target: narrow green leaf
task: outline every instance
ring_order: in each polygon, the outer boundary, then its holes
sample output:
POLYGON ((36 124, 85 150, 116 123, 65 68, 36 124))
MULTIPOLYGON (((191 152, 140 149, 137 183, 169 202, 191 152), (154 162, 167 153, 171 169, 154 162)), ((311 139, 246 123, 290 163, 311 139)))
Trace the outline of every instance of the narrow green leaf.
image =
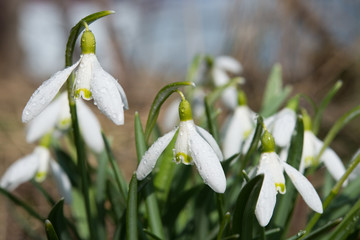
POLYGON ((115 180, 120 191, 122 195, 123 199, 127 199, 127 194, 128 188, 127 190, 127 185, 126 181, 124 177, 120 171, 118 167, 115 159, 110 147, 110 145, 104 133, 102 133, 103 140, 105 145, 106 152, 112 169, 115 176, 115 180))
POLYGON ((48 240, 59 240, 59 239, 55 231, 51 222, 47 219, 45 221, 45 229, 47 237, 48 240))
POLYGON ((32 179, 31 182, 39 191, 45 198, 47 201, 51 206, 55 204, 56 203, 54 199, 50 196, 46 190, 42 188, 42 186, 36 181, 32 179))
MULTIPOLYGON (((164 240, 164 235, 163 225, 161 221, 160 213, 158 204, 154 190, 154 187, 150 181, 144 188, 145 202, 147 212, 148 222, 150 226, 151 232, 164 240)), ((138 113, 135 113, 135 134, 136 150, 137 154, 138 162, 140 162, 142 157, 145 153, 147 149, 147 146, 144 133, 143 133, 138 113)), ((148 123, 150 118, 151 112, 149 114, 148 123)), ((153 104, 158 101, 155 99, 153 104)), ((154 120, 155 120, 154 125, 157 117, 157 115, 154 120)), ((161 96, 160 91, 157 97, 158 97, 160 93, 161 96)), ((162 102, 160 105, 161 106, 162 102)))
POLYGON ((360 115, 360 105, 355 107, 343 115, 343 116, 339 118, 330 130, 324 140, 324 143, 320 151, 315 160, 315 162, 319 162, 319 160, 321 156, 325 150, 329 145, 335 137, 340 130, 352 120, 360 115))
POLYGON ((149 239, 156 240, 163 240, 160 238, 156 235, 150 231, 146 229, 143 229, 143 232, 151 238, 149 239))
POLYGON ((247 152, 242 160, 241 164, 240 173, 245 168, 249 161, 250 157, 253 153, 258 148, 259 144, 263 129, 263 119, 261 115, 260 114, 257 118, 257 123, 255 128, 255 132, 249 148, 247 152))
POLYGON ((302 230, 300 230, 297 234, 287 239, 288 240, 296 240, 300 239, 305 235, 306 231, 302 230))
POLYGON ((144 133, 141 122, 140 117, 138 112, 135 112, 134 126, 135 132, 135 138, 136 150, 138 162, 139 164, 142 158, 147 149, 147 146, 145 138, 144 133))
POLYGON ((279 64, 275 64, 272 69, 268 79, 264 94, 262 105, 260 112, 262 116, 267 117, 275 113, 283 103, 285 100, 289 95, 291 91, 292 90, 290 86, 286 86, 284 89, 282 86, 282 74, 281 65, 279 64))
POLYGON ((56 159, 61 167, 65 172, 69 178, 71 182, 72 187, 79 188, 80 188, 80 178, 79 176, 77 167, 74 161, 66 152, 61 149, 57 147, 55 147, 54 150, 56 158, 56 159))
POLYGON ((197 82, 198 78, 201 77, 200 74, 201 67, 204 61, 206 56, 202 54, 199 54, 194 57, 192 62, 188 70, 186 77, 186 81, 191 82, 197 82))
MULTIPOLYGON (((341 223, 343 219, 342 218, 338 218, 338 219, 333 220, 329 222, 323 226, 309 233, 303 240, 309 240, 316 239, 322 236, 327 234, 335 227, 341 223)), ((338 239, 337 237, 336 239, 338 239)))
POLYGON ((360 199, 359 199, 349 212, 346 215, 343 220, 336 228, 332 234, 329 238, 329 240, 344 240, 357 229, 359 228, 360 218, 360 199))
MULTIPOLYGON (((286 188, 286 194, 279 197, 277 206, 274 212, 273 216, 274 216, 272 220, 276 227, 280 227, 282 230, 282 234, 283 238, 285 237, 289 226, 290 220, 293 210, 297 195, 297 191, 287 175, 285 176, 286 188)), ((290 147, 288 153, 287 163, 294 167, 296 169, 298 169, 300 165, 303 145, 304 131, 304 126, 302 117, 298 115, 296 124, 293 135, 291 140, 290 147)))
POLYGON ((219 143, 220 138, 219 135, 218 125, 216 119, 216 115, 213 113, 215 112, 212 105, 209 102, 209 101, 208 97, 205 97, 205 102, 204 100, 206 114, 208 127, 210 134, 213 136, 217 143, 219 143))
POLYGON ((137 183, 136 174, 133 174, 132 178, 130 182, 127 203, 126 219, 127 219, 126 224, 127 232, 126 230, 128 240, 137 240, 138 238, 137 225, 137 183))
POLYGON ((342 81, 340 80, 335 83, 335 84, 330 90, 321 102, 315 114, 312 125, 312 130, 316 136, 318 133, 322 117, 324 111, 329 103, 342 86, 342 81))
POLYGON ((240 239, 245 240, 249 239, 253 239, 253 229, 259 226, 254 225, 255 219, 255 209, 258 198, 262 184, 264 176, 261 174, 250 180, 242 189, 240 193, 236 202, 232 224, 232 234, 240 234, 240 239))
POLYGON ((145 143, 148 141, 152 130, 155 125, 156 122, 162 105, 168 97, 178 89, 181 87, 188 86, 195 86, 193 82, 176 82, 167 85, 160 90, 156 96, 151 106, 146 125, 145 132, 145 139, 146 139, 145 143))
POLYGON ((110 11, 106 10, 108 11, 103 11, 97 12, 87 16, 79 21, 71 30, 70 33, 66 47, 66 56, 65 54, 66 62, 66 66, 71 66, 72 64, 72 57, 76 41, 81 32, 85 29, 83 22, 85 22, 89 25, 93 22, 101 18, 111 14, 115 13, 114 11, 110 11))
POLYGON ((64 240, 65 239, 71 239, 71 238, 68 231, 66 227, 67 226, 67 222, 64 216, 63 210, 64 206, 64 200, 63 198, 57 202, 53 207, 50 212, 47 219, 51 222, 53 226, 55 231, 60 238, 64 240))
POLYGON ((228 211, 224 216, 223 220, 220 226, 219 232, 217 236, 217 240, 221 240, 222 238, 222 236, 226 227, 230 221, 231 215, 228 211))
POLYGON ((35 210, 29 205, 5 189, 1 187, 0 188, 0 193, 2 194, 14 203, 22 208, 32 216, 43 223, 45 220, 45 218, 44 218, 38 214, 39 213, 35 210))
POLYGON ((106 187, 108 199, 109 200, 111 204, 111 208, 110 213, 113 214, 113 218, 115 222, 118 222, 120 220, 124 213, 125 208, 123 206, 127 205, 126 204, 126 201, 124 204, 123 200, 124 201, 122 194, 121 194, 119 189, 116 187, 114 182, 109 180, 106 183, 106 187))

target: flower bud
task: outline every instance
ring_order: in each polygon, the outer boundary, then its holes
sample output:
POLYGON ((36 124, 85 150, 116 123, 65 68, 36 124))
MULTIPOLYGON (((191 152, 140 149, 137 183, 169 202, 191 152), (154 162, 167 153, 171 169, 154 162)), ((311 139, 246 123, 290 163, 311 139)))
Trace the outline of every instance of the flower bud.
POLYGON ((87 30, 86 29, 82 35, 81 40, 81 46, 82 54, 88 54, 95 53, 95 49, 96 43, 94 35, 91 31, 87 30))
POLYGON ((180 121, 183 121, 192 120, 192 115, 190 103, 186 100, 184 99, 180 102, 179 109, 179 113, 180 121))
POLYGON ((271 133, 266 130, 265 131, 261 139, 262 148, 262 152, 274 152, 275 150, 275 142, 273 137, 271 133))

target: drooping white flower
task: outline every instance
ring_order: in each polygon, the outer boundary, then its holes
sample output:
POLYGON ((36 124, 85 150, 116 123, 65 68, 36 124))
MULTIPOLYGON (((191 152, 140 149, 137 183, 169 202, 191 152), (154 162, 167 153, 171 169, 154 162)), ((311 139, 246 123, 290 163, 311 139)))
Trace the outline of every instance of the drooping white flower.
POLYGON ((260 161, 257 174, 264 174, 264 178, 256 206, 255 210, 255 214, 261 226, 266 226, 269 222, 272 216, 276 202, 276 195, 278 192, 284 195, 286 191, 285 186, 285 180, 283 172, 285 169, 285 171, 304 200, 310 208, 319 213, 324 212, 320 198, 312 185, 299 171, 280 159, 278 155, 274 152, 275 146, 274 139, 269 132, 265 131, 261 141, 262 143, 263 151, 260 157, 260 161))
POLYGON ((76 69, 73 90, 73 94, 76 98, 81 97, 86 100, 94 99, 94 102, 102 113, 103 113, 116 124, 120 125, 124 123, 124 108, 128 109, 127 99, 123 89, 117 81, 111 75, 104 71, 99 63, 95 54, 95 39, 92 33, 87 29, 83 34, 81 44, 82 54, 77 62, 71 66, 54 74, 51 78, 47 80, 34 92, 23 111, 22 118, 22 122, 28 122, 41 113, 57 94, 72 72, 76 69))
MULTIPOLYGON (((227 72, 229 72, 233 74, 238 74, 242 71, 242 67, 240 63, 235 59, 231 57, 227 56, 221 56, 216 58, 215 57, 214 64, 212 70, 212 75, 215 86, 221 86, 229 82, 230 78, 227 72)), ((237 91, 236 87, 231 86, 231 87, 226 88, 223 93, 221 98, 224 103, 228 108, 233 109, 237 106, 237 91)))
POLYGON ((137 179, 142 180, 151 172, 155 165, 157 160, 161 154, 169 144, 178 131, 174 152, 174 160, 176 163, 191 164, 195 164, 204 182, 212 188, 215 192, 224 193, 226 186, 226 179, 220 161, 223 160, 222 154, 214 138, 204 129, 195 125, 192 119, 190 105, 188 101, 182 100, 179 107, 180 123, 179 127, 171 131, 158 139, 145 153, 136 171, 137 179))
MULTIPOLYGON (((68 99, 67 93, 63 92, 38 115, 28 123, 26 130, 26 138, 27 142, 31 143, 38 140, 46 134, 55 129, 66 130, 70 127, 71 122, 71 118, 68 99)), ((93 112, 91 111, 81 99, 77 99, 77 113, 79 124, 80 129, 83 137, 87 145, 91 147, 94 151, 99 153, 104 149, 104 145, 101 134, 101 129, 100 124, 93 112)))
POLYGON ((238 105, 235 109, 233 114, 230 118, 227 125, 224 137, 223 146, 223 151, 225 159, 229 158, 231 156, 240 152, 243 142, 247 139, 253 130, 255 124, 254 120, 256 115, 246 104, 246 100, 245 93, 239 90, 239 98, 238 105))
POLYGON ((3 176, 0 181, 0 186, 10 191, 14 190, 16 188, 21 184, 30 180, 34 178, 36 181, 40 182, 44 180, 47 174, 50 163, 50 168, 60 193, 64 198, 67 203, 71 203, 72 199, 71 190, 71 184, 69 179, 65 172, 61 168, 57 162, 51 158, 48 148, 41 146, 37 146, 34 151, 30 154, 18 160, 11 165, 7 170, 3 176))

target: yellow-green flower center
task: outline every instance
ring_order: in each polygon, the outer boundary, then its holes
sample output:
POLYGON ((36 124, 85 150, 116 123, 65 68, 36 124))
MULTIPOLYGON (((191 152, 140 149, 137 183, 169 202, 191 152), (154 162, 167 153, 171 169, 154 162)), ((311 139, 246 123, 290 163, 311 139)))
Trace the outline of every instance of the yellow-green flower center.
POLYGON ((175 157, 176 164, 177 162, 178 164, 182 162, 185 164, 191 164, 192 162, 192 157, 184 153, 180 152, 178 152, 175 157))
POLYGON ((47 174, 48 173, 44 171, 41 171, 37 172, 35 176, 35 180, 38 182, 42 182, 45 178, 47 174))
POLYGON ((90 90, 85 88, 78 88, 80 89, 76 89, 75 94, 75 98, 81 97, 86 100, 90 100, 92 98, 92 94, 90 90))
POLYGON ((275 186, 277 190, 280 189, 280 193, 283 194, 285 193, 285 184, 283 183, 275 183, 275 186))

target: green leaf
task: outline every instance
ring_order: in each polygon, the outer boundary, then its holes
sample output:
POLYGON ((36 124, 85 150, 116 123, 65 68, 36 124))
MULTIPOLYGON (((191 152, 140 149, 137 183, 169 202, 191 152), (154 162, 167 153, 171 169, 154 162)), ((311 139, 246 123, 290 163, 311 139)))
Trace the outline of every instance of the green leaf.
POLYGON ((359 229, 360 219, 360 199, 359 199, 349 212, 348 212, 343 220, 336 228, 332 234, 329 238, 329 240, 344 240, 357 229, 358 230, 359 229))
POLYGON ((71 30, 70 33, 66 47, 66 56, 65 54, 66 62, 66 66, 71 66, 72 64, 72 57, 76 41, 81 32, 85 29, 83 22, 85 22, 89 25, 93 22, 101 18, 111 14, 115 13, 114 11, 110 11, 106 10, 108 11, 103 11, 97 12, 87 16, 79 21, 71 30))
POLYGON ((59 239, 55 231, 51 222, 47 219, 45 221, 45 229, 47 237, 48 240, 59 240, 59 239))
POLYGON ((222 238, 222 236, 226 227, 230 221, 231 215, 228 211, 224 216, 223 220, 220 226, 219 232, 217 236, 217 240, 221 240, 222 238))
POLYGON ((130 182, 128 197, 127 202, 127 207, 126 216, 127 222, 126 220, 127 238, 129 240, 137 240, 138 238, 137 225, 137 183, 136 174, 133 174, 132 178, 130 182))
POLYGON ((105 145, 106 152, 113 172, 115 176, 115 180, 120 191, 124 200, 127 199, 127 194, 128 188, 127 190, 127 185, 126 181, 124 177, 120 171, 118 167, 115 159, 110 147, 110 145, 105 135, 105 134, 102 133, 103 140, 105 145))
POLYGON ((262 116, 259 115, 257 119, 257 123, 255 128, 255 132, 249 148, 242 161, 240 171, 242 171, 246 166, 249 161, 250 157, 255 151, 258 148, 260 140, 262 135, 263 129, 263 120, 262 116))
POLYGON ((1 187, 0 188, 0 193, 2 194, 14 203, 22 208, 32 216, 43 223, 45 220, 45 218, 44 218, 38 214, 39 213, 35 210, 29 205, 5 189, 1 187))
POLYGON ((146 125, 145 132, 145 139, 146 139, 145 143, 148 141, 152 130, 155 125, 156 122, 162 105, 168 97, 178 89, 181 87, 188 86, 195 86, 193 82, 176 82, 167 85, 160 90, 156 96, 151 106, 146 125))
POLYGON ((49 214, 47 219, 51 222, 57 235, 60 236, 61 239, 71 239, 66 227, 67 225, 66 219, 65 219, 63 211, 64 205, 64 200, 63 198, 55 204, 51 210, 49 214))
POLYGON ((250 180, 242 189, 240 193, 236 202, 232 224, 232 234, 240 234, 240 239, 243 240, 253 239, 253 229, 258 228, 259 227, 255 219, 255 209, 258 198, 261 188, 264 176, 261 174, 250 180))
POLYGON ((285 100, 289 95, 291 91, 292 90, 290 86, 286 86, 284 89, 282 86, 282 74, 281 65, 279 64, 275 64, 272 69, 269 77, 267 83, 262 104, 262 107, 260 112, 262 116, 267 117, 275 113, 283 103, 285 100))
MULTIPOLYGON (((286 194, 278 197, 278 203, 273 215, 274 216, 272 220, 276 226, 281 228, 282 232, 283 238, 285 237, 289 226, 290 221, 297 195, 297 191, 287 175, 285 175, 286 189, 286 194)), ((290 147, 288 153, 287 163, 294 167, 296 169, 298 169, 300 165, 302 153, 304 134, 304 126, 303 121, 301 116, 298 116, 294 132, 291 140, 290 147)))
POLYGON ((216 120, 216 115, 214 114, 214 110, 207 97, 205 97, 205 106, 207 121, 209 132, 214 138, 215 139, 218 144, 219 142, 219 135, 218 126, 216 120))
MULTIPOLYGON (((154 187, 150 181, 144 188, 145 202, 147 213, 148 221, 152 233, 161 238, 164 239, 164 234, 163 225, 161 221, 160 213, 158 204, 154 190, 154 187)), ((138 113, 135 113, 135 134, 136 150, 137 154, 138 162, 140 162, 142 157, 145 153, 147 149, 147 146, 144 133, 143 133, 138 113)), ((155 98, 153 105, 157 102, 155 98)), ((157 116, 156 115, 154 123, 155 124, 157 116)), ((161 96, 160 91, 157 97, 158 97, 160 93, 161 96)), ((150 118, 149 115, 148 122, 150 118)), ((148 114, 151 115, 151 112, 148 114)))
POLYGON ((342 222, 342 218, 339 218, 329 222, 323 226, 313 231, 306 236, 303 240, 309 240, 316 239, 322 236, 327 234, 335 227, 340 223, 342 222))
POLYGON ((191 65, 188 70, 186 77, 186 81, 191 82, 197 82, 197 81, 199 77, 199 73, 201 66, 203 63, 206 57, 202 54, 199 54, 195 56, 191 64, 191 65))
POLYGON ((324 111, 329 103, 342 86, 342 81, 340 80, 335 83, 335 84, 332 88, 327 94, 321 102, 317 110, 313 120, 312 126, 312 130, 316 136, 318 133, 322 117, 324 111))

